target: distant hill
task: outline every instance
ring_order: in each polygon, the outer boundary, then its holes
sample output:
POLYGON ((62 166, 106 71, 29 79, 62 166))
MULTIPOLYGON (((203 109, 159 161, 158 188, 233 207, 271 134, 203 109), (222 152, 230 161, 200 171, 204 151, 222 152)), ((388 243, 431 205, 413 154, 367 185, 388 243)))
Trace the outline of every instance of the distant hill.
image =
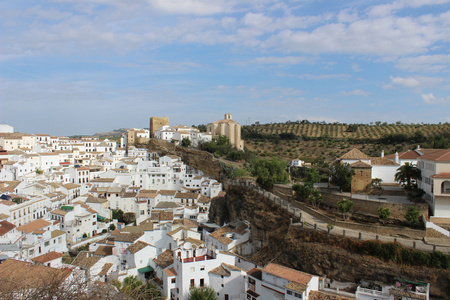
POLYGON ((406 137, 412 137, 415 135, 422 135, 427 138, 448 132, 450 132, 450 123, 438 124, 406 124, 399 122, 392 124, 377 122, 370 124, 354 124, 338 123, 310 122, 304 119, 303 121, 263 124, 255 124, 247 126, 243 126, 243 134, 245 134, 245 138, 251 138, 251 132, 255 133, 271 135, 295 134, 297 136, 311 138, 355 139, 370 140, 380 139, 389 135, 398 134, 402 134, 406 137))
POLYGON ((286 160, 297 159, 299 158, 308 162, 316 162, 331 161, 347 152, 352 148, 356 148, 371 156, 379 156, 382 150, 387 154, 416 148, 418 144, 424 148, 450 148, 450 124, 404 124, 400 122, 393 124, 377 122, 370 124, 356 124, 313 122, 304 120, 292 122, 263 124, 255 124, 242 126, 242 137, 245 141, 245 145, 248 150, 254 151, 257 156, 264 157, 278 156, 286 160))
POLYGON ((104 137, 111 136, 120 136, 129 129, 125 128, 121 128, 119 129, 115 129, 111 131, 108 132, 104 132, 96 133, 92 136, 104 137))

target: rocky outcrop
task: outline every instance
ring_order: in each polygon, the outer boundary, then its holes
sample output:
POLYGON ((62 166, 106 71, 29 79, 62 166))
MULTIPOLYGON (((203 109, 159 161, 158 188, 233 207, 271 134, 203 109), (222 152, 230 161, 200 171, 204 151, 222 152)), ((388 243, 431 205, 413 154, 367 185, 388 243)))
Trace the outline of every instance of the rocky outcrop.
POLYGON ((363 255, 350 251, 350 244, 358 241, 331 235, 305 228, 289 225, 290 214, 261 195, 248 188, 239 186, 228 186, 226 197, 220 197, 213 199, 209 214, 210 220, 221 225, 225 222, 229 222, 238 219, 250 221, 252 232, 252 242, 261 249, 249 259, 263 266, 270 261, 274 261, 292 268, 342 281, 358 282, 362 279, 380 281, 388 283, 393 282, 393 277, 401 277, 416 281, 430 282, 432 295, 445 299, 450 293, 450 276, 449 271, 445 270, 430 268, 426 266, 414 267, 381 260, 368 255, 363 255))
POLYGON ((156 151, 160 156, 167 155, 176 155, 182 158, 183 162, 190 166, 194 168, 202 171, 205 175, 218 180, 220 176, 220 169, 219 161, 214 158, 212 154, 207 152, 198 150, 185 148, 163 140, 155 139, 151 139, 147 144, 140 146, 145 146, 151 151, 156 151))

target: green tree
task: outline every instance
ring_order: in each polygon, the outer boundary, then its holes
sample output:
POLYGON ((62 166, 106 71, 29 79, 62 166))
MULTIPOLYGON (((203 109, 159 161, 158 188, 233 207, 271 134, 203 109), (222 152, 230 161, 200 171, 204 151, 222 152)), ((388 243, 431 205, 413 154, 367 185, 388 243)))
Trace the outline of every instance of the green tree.
POLYGON ((116 228, 117 227, 113 224, 110 224, 109 229, 110 231, 114 231, 116 228))
POLYGON ((257 177, 257 182, 262 185, 268 188, 272 188, 275 183, 285 183, 289 180, 289 175, 286 171, 286 163, 277 157, 272 157, 272 159, 263 159, 263 158, 252 160, 250 168, 252 175, 257 177))
POLYGON ((407 220, 410 225, 410 226, 414 226, 419 223, 420 212, 418 211, 416 207, 412 206, 410 206, 407 211, 405 215, 405 219, 407 220))
POLYGON ((413 183, 412 185, 412 180, 420 180, 422 179, 420 170, 415 164, 409 163, 405 163, 405 164, 399 167, 395 175, 395 180, 401 184, 402 183, 406 182, 405 188, 408 189, 412 189, 414 185, 413 183))
POLYGON ((349 192, 351 191, 351 185, 352 177, 355 173, 354 174, 354 170, 351 170, 350 165, 347 163, 343 164, 336 164, 332 166, 330 170, 331 182, 334 185, 338 186, 340 189, 340 191, 349 192))
POLYGON ((320 182, 321 178, 321 177, 318 170, 316 170, 318 169, 313 167, 313 168, 310 169, 306 177, 306 181, 312 183, 316 183, 320 182))
POLYGON ((384 225, 386 221, 389 217, 390 217, 391 213, 389 208, 387 207, 380 207, 377 209, 378 215, 378 216, 383 223, 384 225))
POLYGON ((124 222, 123 217, 124 212, 120 209, 112 209, 112 217, 113 219, 117 219, 119 223, 120 222, 124 222))
POLYGON ((191 142, 190 138, 186 137, 184 137, 181 142, 181 146, 187 148, 191 146, 191 142))
POLYGON ((191 300, 214 300, 218 299, 216 295, 216 292, 212 287, 206 286, 202 287, 192 287, 189 292, 188 299, 191 300))
POLYGON ((297 195, 297 197, 303 200, 305 200, 309 198, 314 189, 312 183, 307 182, 303 184, 294 184, 292 187, 295 192, 297 195))
POLYGON ((123 279, 123 283, 117 282, 116 281, 115 285, 121 292, 127 295, 132 299, 140 300, 153 299, 151 300, 161 299, 159 290, 153 283, 149 282, 144 283, 135 276, 129 276, 123 279))
POLYGON ((338 201, 338 207, 341 212, 342 212, 344 220, 347 220, 349 216, 349 213, 353 207, 354 203, 346 198, 341 199, 343 200, 338 201))
POLYGON ((323 196, 321 194, 318 190, 314 189, 311 194, 310 194, 308 198, 311 205, 313 205, 314 208, 318 208, 320 204, 323 200, 323 196))
POLYGON ((123 214, 123 219, 126 224, 128 224, 134 222, 136 219, 136 214, 133 212, 127 212, 123 214))

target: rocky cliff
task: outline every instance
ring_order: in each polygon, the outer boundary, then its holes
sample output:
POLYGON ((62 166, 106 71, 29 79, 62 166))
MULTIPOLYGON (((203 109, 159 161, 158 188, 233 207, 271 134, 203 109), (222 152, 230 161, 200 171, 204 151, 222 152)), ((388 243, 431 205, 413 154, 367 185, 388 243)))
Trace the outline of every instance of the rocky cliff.
POLYGON ((220 168, 219 161, 213 157, 213 155, 207 152, 198 150, 185 148, 163 140, 154 139, 150 139, 148 143, 144 145, 140 145, 140 147, 146 147, 152 151, 158 152, 159 155, 176 155, 182 158, 183 162, 184 162, 188 165, 204 172, 205 175, 218 180, 220 175, 220 168))
POLYGON ((432 295, 446 299, 450 293, 450 276, 449 271, 431 268, 425 266, 413 267, 390 262, 386 262, 371 256, 358 254, 347 249, 346 244, 354 243, 354 240, 329 235, 309 229, 295 226, 289 226, 290 215, 284 210, 273 204, 262 196, 249 189, 242 187, 230 186, 227 190, 227 195, 222 198, 215 198, 212 202, 209 216, 211 221, 221 225, 226 222, 238 219, 250 221, 252 228, 252 239, 255 244, 260 246, 260 250, 252 256, 251 261, 263 265, 272 260, 292 268, 342 281, 358 282, 362 280, 372 280, 386 282, 392 282, 394 277, 401 277, 416 281, 430 282, 432 295))

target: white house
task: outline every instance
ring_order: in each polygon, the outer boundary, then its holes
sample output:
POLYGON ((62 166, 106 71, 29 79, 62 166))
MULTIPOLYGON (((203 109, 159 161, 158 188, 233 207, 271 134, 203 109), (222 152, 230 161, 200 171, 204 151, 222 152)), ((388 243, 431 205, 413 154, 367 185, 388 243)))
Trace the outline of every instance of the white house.
MULTIPOLYGON (((174 262, 169 265, 160 262, 160 257, 155 261, 157 262, 156 275, 162 279, 163 287, 163 297, 183 300, 187 298, 190 288, 196 286, 212 285, 219 295, 219 299, 241 299, 240 297, 244 295, 245 272, 235 267, 235 257, 224 252, 210 250, 206 248, 198 248, 189 243, 185 243, 183 248, 175 249, 172 253, 174 262)), ((160 255, 168 256, 166 252, 160 255)))
POLYGON ((247 299, 252 300, 277 299, 308 299, 308 296, 311 291, 318 291, 319 287, 319 277, 296 270, 274 263, 270 263, 262 269, 255 268, 247 271, 248 279, 247 299))
POLYGON ((441 218, 450 218, 450 149, 442 150, 423 155, 418 158, 418 167, 421 171, 421 175, 422 179, 418 181, 418 187, 421 188, 425 191, 425 198, 429 205, 433 216, 441 218))
POLYGON ((250 241, 250 224, 246 221, 233 221, 210 234, 209 232, 205 230, 203 231, 205 241, 208 248, 239 253, 241 255, 246 255, 251 254, 252 248, 248 242, 250 241))

